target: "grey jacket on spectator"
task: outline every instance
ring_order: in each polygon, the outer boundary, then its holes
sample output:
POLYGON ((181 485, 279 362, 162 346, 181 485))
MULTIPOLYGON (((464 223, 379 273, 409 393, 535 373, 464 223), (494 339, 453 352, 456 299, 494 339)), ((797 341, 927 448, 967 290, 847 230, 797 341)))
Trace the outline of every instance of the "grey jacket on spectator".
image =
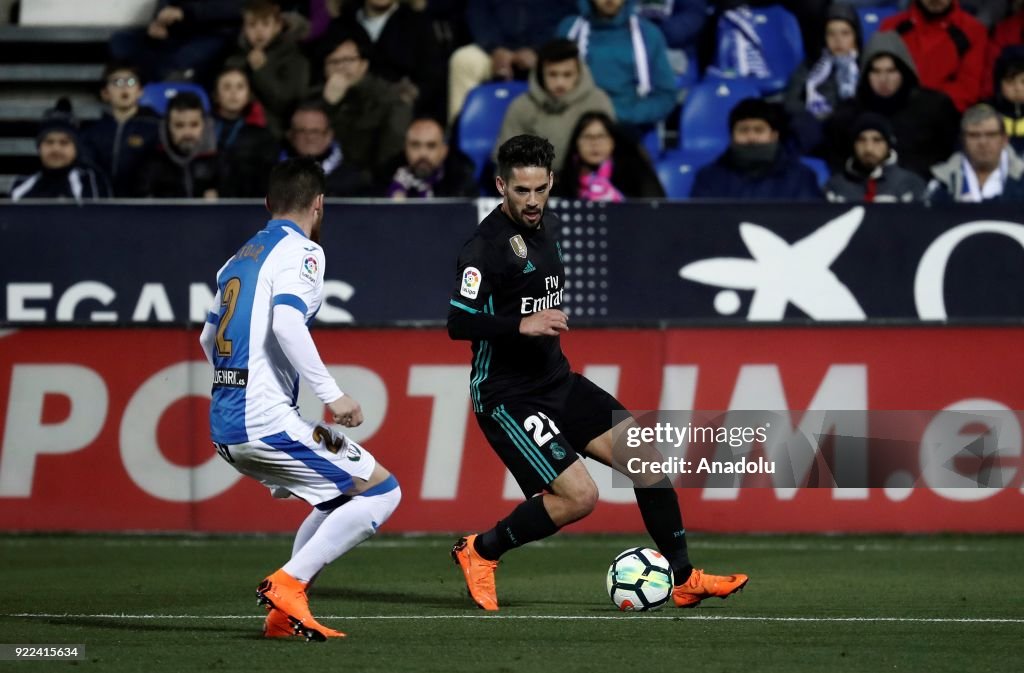
POLYGON ((924 196, 926 185, 923 179, 916 174, 898 165, 896 151, 891 151, 886 161, 867 174, 860 170, 854 158, 849 158, 841 171, 832 175, 825 186, 826 198, 832 202, 867 202, 869 186, 873 191, 872 203, 905 203, 921 201, 924 196))

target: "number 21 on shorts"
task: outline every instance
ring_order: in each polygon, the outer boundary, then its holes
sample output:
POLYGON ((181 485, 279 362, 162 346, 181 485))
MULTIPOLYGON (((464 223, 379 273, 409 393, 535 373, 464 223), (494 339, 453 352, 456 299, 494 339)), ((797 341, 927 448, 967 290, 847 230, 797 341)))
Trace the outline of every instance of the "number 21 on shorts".
POLYGON ((526 418, 523 424, 525 429, 531 433, 534 441, 537 446, 543 446, 555 436, 561 432, 551 419, 544 412, 539 412, 526 418))

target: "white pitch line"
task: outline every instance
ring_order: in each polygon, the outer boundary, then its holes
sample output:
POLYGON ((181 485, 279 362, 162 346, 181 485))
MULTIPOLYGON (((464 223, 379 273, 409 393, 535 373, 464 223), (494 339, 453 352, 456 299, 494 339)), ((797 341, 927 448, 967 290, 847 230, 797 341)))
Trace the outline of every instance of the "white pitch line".
MULTIPOLYGON (((699 615, 676 616, 656 615, 480 615, 453 615, 320 615, 321 620, 448 620, 458 619, 491 620, 620 621, 634 619, 692 621, 813 622, 824 623, 847 622, 859 622, 960 624, 965 623, 991 624, 995 623, 1024 624, 1024 618, 924 618, 902 617, 793 617, 714 615, 705 616, 699 615)), ((174 620, 250 620, 263 619, 263 615, 190 615, 101 613, 97 614, 50 613, 13 613, 0 615, 0 617, 27 618, 174 620)))

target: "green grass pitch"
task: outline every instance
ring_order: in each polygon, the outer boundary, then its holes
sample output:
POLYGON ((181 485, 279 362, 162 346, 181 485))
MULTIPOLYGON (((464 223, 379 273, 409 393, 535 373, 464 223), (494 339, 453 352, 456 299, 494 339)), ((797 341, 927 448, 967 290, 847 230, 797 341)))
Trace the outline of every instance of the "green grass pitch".
POLYGON ((0 535, 4 590, 0 613, 2 644, 85 644, 87 659, 76 662, 0 662, 0 670, 193 671, 547 671, 675 671, 1019 671, 1024 630, 1024 536, 692 536, 690 557, 711 572, 743 571, 753 578, 745 591, 726 600, 711 599, 695 610, 664 609, 646 614, 619 614, 604 593, 605 571, 616 553, 628 547, 649 544, 643 536, 562 536, 509 553, 497 572, 502 611, 492 616, 473 607, 448 553, 454 537, 376 537, 327 568, 310 594, 313 611, 324 623, 349 633, 349 638, 321 643, 261 640, 262 611, 253 597, 257 582, 287 559, 291 541, 284 537, 74 536, 0 535))

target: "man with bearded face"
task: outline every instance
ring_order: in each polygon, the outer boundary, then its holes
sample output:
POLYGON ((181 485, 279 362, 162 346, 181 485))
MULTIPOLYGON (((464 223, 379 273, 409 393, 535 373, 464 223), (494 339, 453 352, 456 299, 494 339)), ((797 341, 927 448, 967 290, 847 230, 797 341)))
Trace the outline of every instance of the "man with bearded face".
POLYGON ((196 94, 189 92, 181 92, 170 101, 166 118, 159 131, 161 144, 156 153, 152 155, 142 170, 141 194, 148 197, 165 198, 197 198, 216 199, 221 189, 224 172, 221 158, 217 151, 213 125, 205 114, 202 102, 196 94))
POLYGON ((730 146, 716 161, 697 172, 690 198, 741 199, 819 200, 822 196, 814 172, 805 166, 780 143, 783 114, 779 106, 759 99, 749 98, 739 102, 729 114, 731 139, 730 146))
POLYGON ((421 118, 413 121, 405 133, 405 150, 386 190, 386 195, 395 200, 411 198, 477 197, 479 192, 474 175, 474 168, 471 161, 456 149, 452 151, 444 136, 444 130, 435 119, 421 118))
POLYGON ((513 549, 553 535, 561 528, 590 514, 598 499, 597 487, 581 459, 590 458, 615 469, 632 481, 638 507, 650 536, 673 568, 673 601, 677 607, 694 607, 708 597, 724 598, 743 588, 750 578, 741 574, 718 576, 693 567, 689 560, 686 537, 676 492, 664 474, 633 474, 624 467, 633 459, 655 462, 665 460, 650 443, 627 448, 613 442, 636 423, 618 400, 585 377, 572 371, 560 345, 560 336, 568 330, 569 315, 563 309, 565 270, 559 243, 559 220, 545 210, 553 182, 554 148, 546 139, 525 134, 512 137, 499 148, 496 186, 503 200, 480 224, 459 255, 455 285, 450 300, 448 331, 451 339, 471 341, 474 357, 469 389, 477 422, 492 448, 513 475, 527 498, 491 529, 459 538, 450 554, 463 573, 471 598, 482 610, 499 610, 495 574, 499 558, 513 549))
POLYGON ((891 126, 885 118, 875 113, 865 112, 857 119, 853 131, 852 154, 844 165, 843 170, 833 175, 825 186, 826 196, 832 202, 910 202, 922 200, 926 183, 914 173, 897 165, 896 140, 891 126))
MULTIPOLYGON (((262 633, 267 638, 304 637, 315 642, 346 635, 319 623, 310 612, 306 591, 325 566, 371 536, 387 520, 400 502, 401 492, 396 479, 367 451, 334 426, 302 419, 296 405, 299 378, 304 379, 341 427, 356 427, 364 421, 360 404, 342 391, 321 360, 308 328, 322 305, 326 258, 318 240, 323 217, 326 180, 316 160, 305 157, 286 160, 271 170, 265 205, 273 218, 232 256, 217 274, 217 291, 199 342, 214 370, 210 415, 211 436, 218 454, 232 467, 268 487, 275 498, 299 497, 313 508, 297 531, 290 560, 258 585, 257 600, 268 609, 262 633)), ((323 419, 322 408, 314 416, 323 419)))

